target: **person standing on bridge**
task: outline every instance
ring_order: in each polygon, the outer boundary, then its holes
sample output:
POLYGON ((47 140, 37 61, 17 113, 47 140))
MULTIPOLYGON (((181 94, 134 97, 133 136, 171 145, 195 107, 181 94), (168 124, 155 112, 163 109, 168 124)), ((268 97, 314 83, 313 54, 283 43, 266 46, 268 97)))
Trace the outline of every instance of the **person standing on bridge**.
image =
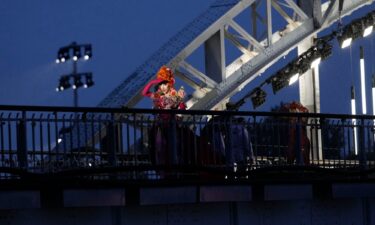
MULTIPOLYGON (((289 117, 289 134, 288 147, 286 156, 288 164, 292 164, 295 162, 297 155, 297 150, 301 156, 301 160, 304 165, 310 165, 310 141, 307 135, 307 117, 301 117, 299 118, 295 117, 289 117), (299 137, 299 140, 296 138, 299 137)), ((285 105, 284 107, 288 112, 295 113, 308 113, 308 109, 301 104, 294 101, 290 103, 285 105)), ((298 161, 300 159, 297 159, 297 163, 298 161)))
MULTIPOLYGON (((142 92, 143 96, 151 98, 153 102, 153 108, 165 110, 172 109, 178 109, 185 110, 186 106, 183 100, 185 96, 185 92, 182 86, 177 92, 174 88, 175 81, 172 70, 166 66, 162 66, 156 74, 157 78, 149 82, 144 88, 142 92), (150 91, 154 85, 154 92, 150 91)), ((152 162, 157 165, 165 165, 174 161, 169 158, 175 154, 171 153, 174 145, 173 142, 178 146, 182 138, 178 136, 181 132, 177 132, 177 139, 172 141, 170 137, 176 136, 177 127, 172 126, 172 114, 168 113, 159 113, 154 123, 150 130, 150 150, 152 162)), ((181 155, 180 151, 177 151, 177 160, 181 161, 181 155)))

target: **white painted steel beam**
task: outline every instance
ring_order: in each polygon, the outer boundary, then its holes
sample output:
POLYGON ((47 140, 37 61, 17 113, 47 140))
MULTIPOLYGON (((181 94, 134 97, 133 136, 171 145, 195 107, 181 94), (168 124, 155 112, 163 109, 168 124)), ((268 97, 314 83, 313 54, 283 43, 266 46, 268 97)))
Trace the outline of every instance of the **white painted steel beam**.
POLYGON ((245 30, 233 20, 229 20, 228 23, 232 28, 236 31, 251 44, 252 44, 257 50, 262 51, 264 50, 264 47, 254 38, 249 34, 248 34, 246 30, 245 30))
POLYGON ((266 5, 267 3, 267 21, 266 19, 267 23, 267 39, 268 45, 269 47, 272 43, 272 0, 267 0, 266 5))
POLYGON ((300 18, 300 20, 307 20, 309 18, 298 6, 294 1, 295 0, 285 0, 292 9, 297 13, 300 18))
POLYGON ((183 62, 180 62, 180 66, 190 73, 190 74, 195 75, 195 77, 199 79, 206 84, 207 84, 208 87, 212 88, 216 86, 218 84, 215 81, 210 78, 200 71, 198 70, 190 64, 185 61, 181 61, 183 62))
POLYGON ((175 70, 175 76, 176 76, 195 89, 196 89, 203 87, 190 76, 178 70, 175 70))
POLYGON ((327 3, 329 3, 328 7, 324 12, 322 21, 322 25, 324 26, 326 25, 328 21, 327 18, 329 18, 332 14, 334 11, 334 9, 338 7, 338 4, 339 0, 333 0, 329 2, 327 3))
POLYGON ((297 27, 298 26, 294 20, 281 8, 279 4, 277 4, 276 0, 272 0, 271 3, 273 7, 286 21, 294 27, 297 27))
POLYGON ((227 31, 225 31, 225 37, 229 40, 243 53, 248 55, 252 57, 253 56, 254 56, 253 52, 250 51, 250 50, 240 43, 236 37, 229 32, 227 31))

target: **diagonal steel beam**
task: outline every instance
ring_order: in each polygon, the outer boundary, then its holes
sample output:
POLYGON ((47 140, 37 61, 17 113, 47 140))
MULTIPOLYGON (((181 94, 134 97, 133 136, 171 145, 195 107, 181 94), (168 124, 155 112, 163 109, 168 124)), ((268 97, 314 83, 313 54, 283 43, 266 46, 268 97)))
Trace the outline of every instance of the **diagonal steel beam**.
POLYGON ((196 89, 201 88, 206 85, 206 84, 202 82, 203 83, 199 83, 197 82, 190 76, 189 75, 182 72, 177 69, 175 71, 175 75, 178 77, 193 88, 196 89))
POLYGON ((206 84, 207 84, 208 87, 212 88, 216 86, 217 84, 215 81, 210 78, 200 71, 198 70, 190 64, 185 61, 181 61, 183 62, 180 62, 180 66, 200 80, 206 84))
POLYGON ((225 30, 225 37, 229 40, 243 53, 248 55, 252 57, 254 56, 254 53, 253 53, 238 41, 236 37, 229 32, 225 30))
POLYGON ((228 24, 235 30, 250 43, 257 49, 260 51, 263 51, 264 49, 264 47, 254 38, 249 34, 239 25, 232 19, 230 20, 229 20, 228 24))
POLYGON ((281 8, 279 4, 276 3, 276 0, 272 0, 271 3, 274 8, 286 21, 294 27, 297 27, 298 26, 294 20, 281 8))
POLYGON ((301 19, 301 20, 305 20, 309 18, 301 9, 294 1, 295 0, 285 0, 288 4, 297 14, 301 19))
POLYGON ((331 0, 328 7, 323 16, 321 26, 326 26, 327 22, 328 24, 328 19, 332 14, 334 10, 334 9, 338 7, 338 4, 339 0, 331 0))

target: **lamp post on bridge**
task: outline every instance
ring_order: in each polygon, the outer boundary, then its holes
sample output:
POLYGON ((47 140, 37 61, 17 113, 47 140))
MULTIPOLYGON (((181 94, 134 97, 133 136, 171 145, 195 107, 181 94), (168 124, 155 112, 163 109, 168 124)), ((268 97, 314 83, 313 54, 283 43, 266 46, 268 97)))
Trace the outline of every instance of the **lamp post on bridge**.
POLYGON ((66 62, 70 59, 74 60, 73 61, 73 70, 71 74, 61 75, 58 86, 55 91, 63 91, 71 87, 72 87, 74 96, 74 107, 78 107, 78 88, 83 87, 88 88, 94 85, 92 73, 77 73, 77 63, 80 58, 82 58, 82 51, 83 53, 83 60, 87 60, 91 59, 92 55, 92 48, 91 44, 82 44, 78 45, 76 42, 72 42, 70 45, 62 47, 58 50, 56 62, 57 64, 66 62), (82 82, 82 78, 85 78, 85 82, 82 82))

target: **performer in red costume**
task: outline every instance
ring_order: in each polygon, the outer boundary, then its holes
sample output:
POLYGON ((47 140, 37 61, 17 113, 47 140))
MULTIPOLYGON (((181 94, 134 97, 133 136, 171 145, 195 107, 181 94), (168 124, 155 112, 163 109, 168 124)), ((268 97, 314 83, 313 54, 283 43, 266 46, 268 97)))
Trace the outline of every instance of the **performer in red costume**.
MULTIPOLYGON (((157 73, 157 78, 149 82, 144 88, 142 92, 143 96, 150 97, 153 101, 153 109, 186 109, 186 106, 183 100, 186 94, 182 86, 178 91, 173 88, 175 81, 172 70, 163 65, 157 73), (154 86, 154 92, 149 90, 154 86)), ((169 137, 172 137, 171 132, 176 132, 177 127, 172 127, 171 120, 171 114, 167 113, 160 113, 150 131, 150 150, 153 163, 157 165, 164 165, 173 161, 169 159, 172 143, 169 137)), ((182 138, 177 135, 177 142, 179 142, 182 138)), ((180 152, 177 157, 177 158, 181 158, 180 152)))
POLYGON ((142 92, 143 96, 150 97, 153 101, 155 109, 186 109, 186 106, 183 100, 186 94, 182 86, 177 92, 173 87, 175 82, 171 69, 163 65, 157 74, 157 79, 153 80, 146 85, 142 92), (151 87, 155 85, 155 91, 153 92, 150 91, 151 87))
MULTIPOLYGON (((309 165, 310 163, 309 157, 310 151, 310 140, 308 139, 306 127, 307 122, 307 118, 303 117, 298 121, 297 117, 290 117, 289 120, 290 124, 289 129, 289 141, 287 155, 287 159, 288 163, 293 163, 296 158, 296 150, 300 149, 304 165, 309 165), (300 135, 299 133, 300 139, 300 146, 297 146, 297 123, 300 122, 300 135)), ((295 113, 308 113, 308 109, 301 104, 297 102, 293 102, 285 105, 287 111, 295 113)))

